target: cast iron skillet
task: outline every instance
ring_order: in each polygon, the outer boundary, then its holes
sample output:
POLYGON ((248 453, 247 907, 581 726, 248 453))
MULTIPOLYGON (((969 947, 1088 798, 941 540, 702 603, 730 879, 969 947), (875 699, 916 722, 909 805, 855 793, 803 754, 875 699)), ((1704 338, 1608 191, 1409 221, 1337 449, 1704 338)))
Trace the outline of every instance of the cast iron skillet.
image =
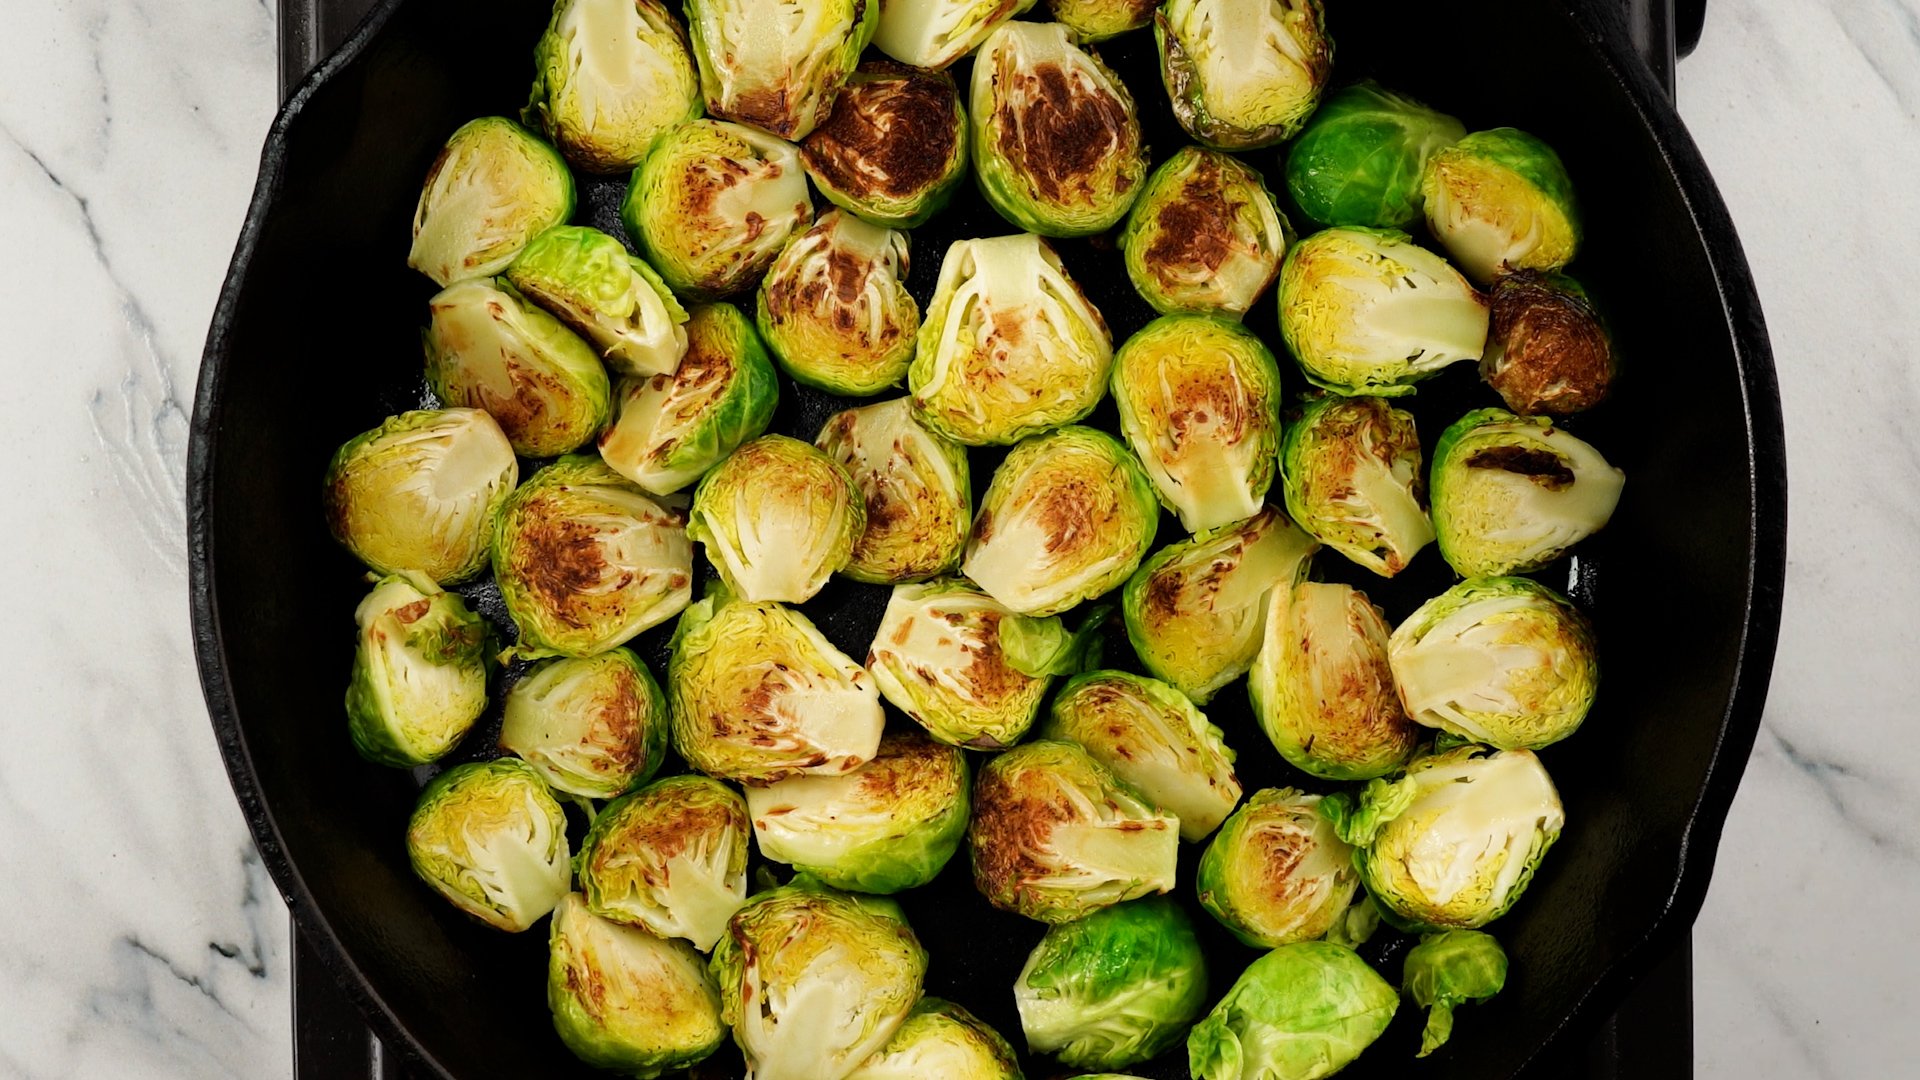
MULTIPOLYGON (((1521 904, 1495 927, 1514 960, 1507 992, 1463 1018, 1445 1052, 1413 1063, 1418 1017, 1410 1006, 1349 1076, 1485 1077, 1545 1072, 1543 1052, 1606 1013, 1637 975, 1674 945, 1701 905, 1721 827, 1757 728, 1776 639, 1784 562, 1785 476, 1779 403, 1765 330, 1739 242, 1701 159, 1634 47, 1619 1, 1328 2, 1340 81, 1370 74, 1460 116, 1470 129, 1511 123, 1542 135, 1563 153, 1582 199, 1590 238, 1574 269, 1608 304, 1627 368, 1614 402, 1570 425, 1628 472, 1627 496, 1609 529, 1540 578, 1568 588, 1593 616, 1604 649, 1605 692, 1583 731, 1543 755, 1566 801, 1570 825, 1521 904)), ((587 1075, 552 1035, 543 998, 545 929, 510 937, 467 921, 413 878, 402 846, 403 823, 424 777, 363 763, 346 740, 340 703, 363 569, 329 541, 320 514, 320 471, 339 442, 424 399, 416 332, 432 285, 404 265, 411 211, 426 167, 446 134, 469 117, 518 109, 545 4, 516 0, 389 0, 289 100, 270 133, 255 194, 210 331, 196 400, 189 465, 191 594, 201 678, 231 778, 265 861, 299 922, 383 1039, 447 1077, 587 1075)), ((972 892, 962 855, 935 884, 903 899, 933 958, 927 991, 957 999, 1019 1041, 1009 986, 1041 926, 989 910, 972 892)), ((1070 267, 1122 339, 1151 317, 1098 239, 1060 245, 1070 267)), ((1162 156, 1183 143, 1155 79, 1150 36, 1138 33, 1101 49, 1139 96, 1149 142, 1162 156)), ((1286 767, 1260 737, 1237 685, 1207 709, 1237 747, 1245 786, 1316 785, 1286 767)), ((1014 231, 969 194, 937 223, 916 232, 912 286, 924 302, 949 239, 1014 231)), ((1361 585, 1396 620, 1452 580, 1432 551, 1391 584, 1323 555, 1317 571, 1361 585)), ((837 583, 805 608, 850 654, 863 657, 885 590, 837 583)), ((1492 396, 1459 364, 1414 399, 1428 445, 1446 422, 1492 396)), ((809 438, 838 403, 819 394, 786 392, 774 429, 809 438)), ((1252 957, 1198 910, 1218 996, 1252 957)), ((619 183, 584 184, 579 219, 614 229, 619 183)), ((1186 1076, 1183 1049, 1133 1071, 1160 1079, 1186 1076)), ((1389 939, 1366 951, 1391 979, 1404 943, 1389 939)), ((1269 295, 1248 323, 1278 347, 1269 295)), ((454 759, 489 756, 486 720, 454 759)), ((1281 189, 1276 150, 1247 154, 1281 189)), ((636 644, 660 670, 664 627, 636 644)), ((738 1058, 726 1050, 701 1075, 737 1075, 738 1058)), ((1192 845, 1177 894, 1191 906, 1192 845)), ((503 626, 496 595, 467 590, 503 626)), ((1132 662, 1116 631, 1109 660, 1132 662)), ((976 456, 976 491, 993 460, 976 456)), ((1035 1080, 1062 1071, 1032 1059, 1035 1080)))

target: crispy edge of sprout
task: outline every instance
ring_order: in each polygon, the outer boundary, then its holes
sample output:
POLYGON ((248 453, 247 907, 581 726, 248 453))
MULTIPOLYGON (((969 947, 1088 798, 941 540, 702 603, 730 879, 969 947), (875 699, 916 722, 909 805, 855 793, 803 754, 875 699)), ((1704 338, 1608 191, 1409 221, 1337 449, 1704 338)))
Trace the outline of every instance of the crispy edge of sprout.
POLYGON ((1598 449, 1546 418, 1517 416, 1497 408, 1474 409, 1443 431, 1437 442, 1430 471, 1431 516, 1441 557, 1465 578, 1492 577, 1539 570, 1609 524, 1624 489, 1625 473, 1607 461, 1598 449), (1498 484, 1493 474, 1514 478, 1505 486, 1503 505, 1483 509, 1468 500, 1467 483, 1498 484), (1517 551, 1498 545, 1493 532, 1512 534, 1519 528, 1551 525, 1549 536, 1536 537, 1517 551), (1525 499, 1567 501, 1558 497, 1579 494, 1584 481, 1587 506, 1566 507, 1518 505, 1525 499))

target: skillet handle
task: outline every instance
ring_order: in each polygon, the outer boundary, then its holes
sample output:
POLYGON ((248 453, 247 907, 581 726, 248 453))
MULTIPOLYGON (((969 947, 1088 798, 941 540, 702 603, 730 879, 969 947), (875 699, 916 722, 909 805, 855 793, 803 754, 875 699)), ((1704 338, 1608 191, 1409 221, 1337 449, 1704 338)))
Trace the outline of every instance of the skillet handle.
POLYGON ((1691 53, 1698 44, 1704 24, 1706 0, 1624 0, 1627 30, 1632 44, 1671 99, 1674 95, 1676 59, 1691 53))

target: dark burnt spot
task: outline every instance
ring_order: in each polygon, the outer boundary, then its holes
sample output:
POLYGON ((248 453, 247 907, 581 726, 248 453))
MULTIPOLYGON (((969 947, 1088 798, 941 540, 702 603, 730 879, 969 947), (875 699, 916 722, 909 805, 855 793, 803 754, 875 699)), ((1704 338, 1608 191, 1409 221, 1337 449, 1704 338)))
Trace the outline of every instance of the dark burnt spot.
POLYGON ((1499 470, 1519 475, 1546 489, 1557 491, 1571 486, 1575 479, 1572 471, 1558 455, 1548 450, 1521 446, 1496 446, 1476 451, 1467 458, 1465 463, 1470 468, 1499 470))
POLYGON ((708 845, 710 836, 723 831, 743 832, 751 826, 744 809, 729 800, 685 799, 671 787, 645 789, 627 808, 601 842, 591 850, 595 872, 634 873, 650 886, 665 885, 667 861, 683 851, 708 845))
POLYGON ((544 608, 563 624, 576 628, 586 625, 584 614, 574 609, 580 595, 598 586, 609 569, 595 529, 590 524, 560 516, 557 511, 536 502, 524 508, 517 544, 522 549, 512 563, 521 569, 522 584, 540 600, 544 608))
POLYGON ((1154 237, 1144 256, 1146 264, 1174 271, 1167 276, 1183 276, 1197 272, 1208 273, 1217 271, 1233 252, 1238 238, 1234 226, 1241 204, 1228 196, 1218 163, 1204 157, 1182 184, 1178 196, 1159 208, 1154 237))
POLYGON ((422 598, 395 609, 393 613, 396 619, 403 625, 410 625, 425 615, 431 606, 431 599, 422 598))
POLYGON ((1162 569, 1149 575, 1145 587, 1144 603, 1150 618, 1156 622, 1170 621, 1180 613, 1185 592, 1184 582, 1181 575, 1169 569, 1162 569))
POLYGON ((1110 512, 1114 494, 1075 476, 1050 484, 1037 494, 1031 510, 1045 537, 1042 549, 1050 555, 1080 547, 1098 534, 1101 520, 1110 512))
POLYGON ((1491 292, 1488 346, 1480 368, 1483 379, 1499 393, 1511 409, 1524 415, 1567 415, 1590 407, 1607 397, 1615 370, 1610 340, 1591 303, 1550 275, 1534 271, 1517 271, 1501 279, 1491 292))
MULTIPOLYGON (((1105 195, 1096 189, 1096 176, 1112 157, 1136 152, 1139 133, 1123 101, 1075 76, 1058 64, 1045 62, 1025 71, 1004 63, 995 74, 1000 85, 996 116, 998 150, 1016 164, 1033 190, 1047 202, 1056 203, 1105 195)), ((1127 169, 1111 169, 1117 191, 1124 192, 1133 179, 1127 169)))
POLYGON ((784 83, 773 87, 755 87, 735 96, 725 109, 711 109, 715 116, 747 124, 770 132, 784 139, 791 139, 799 121, 790 104, 791 88, 784 83))
POLYGON ((991 511, 983 511, 976 517, 973 536, 975 540, 983 543, 989 541, 993 535, 994 519, 991 511))
POLYGON ((940 182, 958 148, 957 90, 950 76, 881 60, 862 64, 857 75, 837 96, 831 115, 800 146, 805 167, 828 186, 866 197, 908 199, 940 182))
POLYGON ((1000 624, 1002 616, 998 611, 986 610, 977 614, 976 630, 980 646, 970 651, 968 665, 958 675, 978 698, 993 702, 1006 701, 1034 689, 1038 681, 1010 666, 1000 646, 1000 624))
POLYGON ((741 242, 743 246, 752 244, 764 233, 767 225, 767 219, 757 211, 750 210, 743 216, 743 224, 745 228, 745 236, 741 242))

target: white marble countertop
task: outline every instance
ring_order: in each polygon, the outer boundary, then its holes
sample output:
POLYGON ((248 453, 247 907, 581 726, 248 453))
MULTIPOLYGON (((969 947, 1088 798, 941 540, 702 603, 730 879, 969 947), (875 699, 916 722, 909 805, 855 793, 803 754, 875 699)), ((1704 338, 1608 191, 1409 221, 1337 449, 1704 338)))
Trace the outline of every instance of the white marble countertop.
MULTIPOLYGON (((183 483, 187 415, 202 338, 248 197, 275 99, 273 11, 265 0, 76 0, 7 5, 0 54, 0 435, 12 466, 0 475, 4 652, 13 668, 0 782, 0 1077, 275 1077, 291 1073, 288 957, 285 908, 254 854, 206 720, 192 662, 185 601, 183 483)), ((1911 297, 1920 264, 1920 4, 1913 0, 1764 0, 1712 3, 1701 51, 1680 66, 1679 102, 1738 222, 1770 322, 1785 402, 1793 496, 1787 607, 1766 721, 1721 846, 1717 874, 1695 935, 1698 1076, 1886 1078, 1912 1074, 1920 1043, 1911 1003, 1920 986, 1920 939, 1911 917, 1920 893, 1920 742, 1909 733, 1920 681, 1920 461, 1912 428, 1920 409, 1920 338, 1911 297)))

